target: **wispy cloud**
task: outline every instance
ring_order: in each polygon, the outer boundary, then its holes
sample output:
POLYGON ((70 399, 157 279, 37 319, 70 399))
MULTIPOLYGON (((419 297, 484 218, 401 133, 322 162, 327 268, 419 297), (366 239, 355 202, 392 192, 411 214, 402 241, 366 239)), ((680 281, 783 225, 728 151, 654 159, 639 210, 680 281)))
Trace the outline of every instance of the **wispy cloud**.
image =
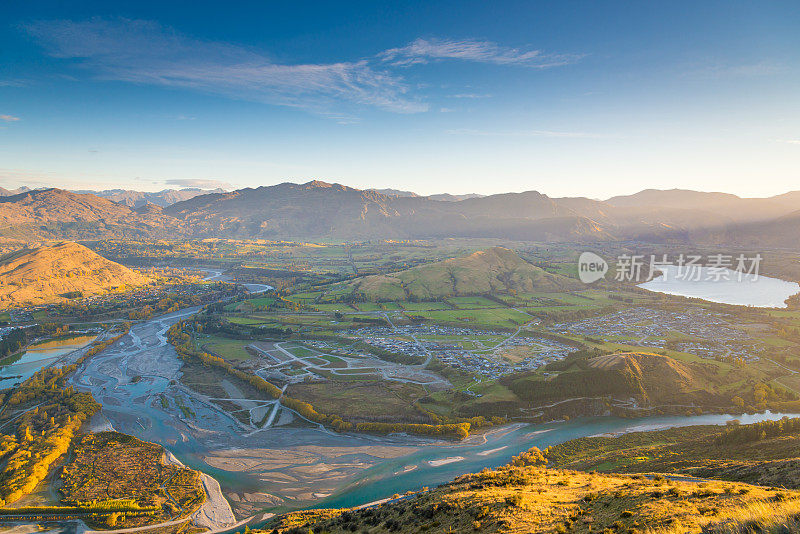
POLYGON ((796 145, 800 145, 800 139, 777 139, 776 141, 782 143, 796 145))
POLYGON ((51 56, 75 60, 92 70, 99 78, 145 84, 192 89, 239 99, 303 108, 328 115, 341 101, 371 106, 395 112, 410 113, 427 111, 428 105, 408 96, 408 88, 401 78, 374 68, 365 60, 324 64, 278 64, 261 52, 226 43, 199 40, 185 36, 156 22, 139 20, 94 18, 83 22, 64 20, 40 21, 25 25, 24 29, 41 43, 51 56))
MULTIPOLYGON (((144 20, 95 18, 84 21, 46 20, 22 25, 23 30, 36 39, 52 57, 67 59, 87 69, 97 79, 188 89, 231 98, 301 108, 346 122, 353 122, 353 108, 367 106, 398 113, 416 113, 429 111, 432 107, 418 95, 422 84, 408 84, 397 69, 440 60, 456 60, 542 69, 572 64, 584 56, 575 54, 551 54, 540 51, 505 47, 489 41, 472 40, 418 39, 405 46, 391 49, 370 57, 330 63, 285 64, 277 62, 263 51, 230 43, 203 40, 184 35, 157 22, 144 20)), ((454 98, 484 98, 491 95, 460 93, 454 98)))
POLYGON ((468 93, 458 93, 456 94, 449 95, 450 98, 467 99, 475 99, 490 98, 493 96, 490 94, 468 93))
POLYGON ((2 114, 1 116, 0 114, 0 121, 9 122, 15 122, 20 120, 20 118, 18 117, 6 114, 2 114))
POLYGON ((489 41, 473 40, 417 39, 406 46, 387 50, 380 55, 385 61, 397 66, 409 66, 439 60, 457 60, 496 64, 501 65, 517 65, 542 69, 567 65, 577 62, 584 56, 576 54, 551 54, 545 53, 540 50, 525 50, 500 46, 496 43, 489 41))
POLYGON ((232 189, 233 187, 231 184, 223 181, 210 179, 169 179, 164 182, 167 185, 178 186, 184 188, 213 189, 219 188, 224 189, 232 189))
POLYGON ((607 135, 584 132, 537 130, 499 131, 493 131, 473 129, 453 129, 445 131, 447 134, 454 135, 484 136, 489 137, 537 137, 560 138, 579 138, 596 139, 609 137, 607 135))

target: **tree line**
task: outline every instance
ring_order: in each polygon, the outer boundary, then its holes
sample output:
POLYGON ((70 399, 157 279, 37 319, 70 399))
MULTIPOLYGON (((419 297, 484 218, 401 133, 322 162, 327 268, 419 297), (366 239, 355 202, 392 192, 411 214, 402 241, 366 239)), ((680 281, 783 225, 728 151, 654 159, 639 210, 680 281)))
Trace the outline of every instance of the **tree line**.
MULTIPOLYGON (((15 434, 0 435, 0 463, 4 464, 0 472, 0 507, 12 502, 33 491, 46 476, 52 464, 68 451, 81 425, 101 407, 89 393, 77 392, 70 386, 65 386, 66 378, 88 359, 109 347, 128 332, 129 325, 125 324, 117 335, 104 341, 94 342, 74 364, 59 368, 55 367, 44 368, 38 371, 13 391, 0 394, 1 414, 10 408, 25 410, 16 421, 15 434), (38 402, 36 406, 28 407, 38 402)), ((44 327, 51 332, 61 332, 58 328, 44 327)))
POLYGON ((0 360, 21 350, 36 338, 46 335, 53 336, 59 336, 67 334, 70 326, 57 323, 45 323, 22 328, 17 328, 6 334, 0 342, 0 360))
POLYGON ((64 388, 65 369, 45 368, 36 373, 9 395, 6 404, 11 406, 35 402, 40 404, 25 412, 16 420, 16 434, 2 436, 0 450, 3 467, 0 471, 0 507, 12 502, 33 491, 46 476, 53 463, 68 451, 78 430, 86 420, 101 407, 90 394, 75 392, 72 387, 64 388))
POLYGON ((224 359, 199 349, 195 348, 189 328, 202 329, 202 325, 188 319, 174 324, 168 331, 168 339, 182 359, 196 358, 205 365, 217 367, 234 377, 247 382, 274 399, 280 399, 281 404, 309 420, 329 427, 338 432, 356 431, 381 433, 402 432, 432 436, 443 436, 461 439, 468 437, 471 424, 467 422, 448 424, 375 423, 353 423, 346 421, 338 414, 326 414, 318 412, 311 404, 288 396, 283 396, 280 388, 258 376, 237 369, 224 359))
POLYGON ((776 421, 762 421, 757 423, 746 425, 734 425, 728 426, 721 436, 718 437, 716 441, 718 445, 732 445, 743 444, 791 434, 800 431, 800 418, 791 418, 785 417, 776 421))

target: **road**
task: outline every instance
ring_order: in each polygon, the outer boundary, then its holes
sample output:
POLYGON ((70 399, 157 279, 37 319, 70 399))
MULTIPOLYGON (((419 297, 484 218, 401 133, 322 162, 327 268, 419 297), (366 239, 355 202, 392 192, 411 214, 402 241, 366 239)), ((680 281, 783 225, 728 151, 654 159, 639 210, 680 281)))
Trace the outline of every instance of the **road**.
POLYGON ((763 357, 760 358, 770 362, 779 367, 787 371, 791 374, 797 374, 798 372, 783 365, 771 359, 763 357))
MULTIPOLYGON (((282 367, 291 362, 296 362, 312 372, 316 370, 342 376, 365 375, 374 375, 377 371, 384 380, 416 384, 424 386, 440 385, 449 388, 450 383, 434 373, 425 370, 424 374, 431 380, 417 380, 396 376, 391 372, 400 369, 400 365, 382 361, 378 363, 364 367, 351 367, 339 369, 329 368, 308 362, 305 358, 313 358, 317 356, 298 357, 282 346, 284 343, 275 343, 274 348, 289 358, 282 362, 262 367, 257 371, 262 371, 282 367), (363 373, 345 372, 341 371, 357 371, 363 368, 363 373)), ((276 359, 255 344, 249 346, 269 359, 276 359)), ((339 355, 331 355, 351 364, 356 362, 351 358, 339 355)), ((402 368, 406 369, 410 368, 424 370, 424 365, 403 365, 402 368)), ((328 354, 312 349, 308 349, 320 354, 328 354)))
POLYGON ((534 320, 522 325, 520 325, 516 331, 510 336, 504 339, 499 343, 493 347, 492 351, 498 349, 504 345, 511 340, 517 337, 523 329, 528 327, 533 324, 535 324, 538 320, 534 320))
MULTIPOLYGON (((426 355, 426 360, 422 363, 412 367, 423 369, 430 363, 433 358, 433 354, 418 340, 414 334, 409 332, 410 333, 403 333, 403 335, 407 335, 412 338, 417 345, 426 355)), ((382 314, 393 330, 397 331, 397 327, 391 320, 386 312, 382 314)))
MULTIPOLYGON (((166 336, 167 330, 178 321, 195 313, 198 308, 189 308, 132 325, 130 332, 109 348, 86 361, 70 378, 70 383, 78 389, 90 392, 103 406, 102 412, 90 422, 89 429, 98 430, 110 428, 159 444, 180 458, 190 467, 201 470, 209 468, 202 460, 205 456, 232 449, 275 449, 292 450, 298 445, 329 447, 364 447, 385 444, 407 444, 411 439, 399 437, 379 437, 367 435, 337 434, 317 424, 291 427, 273 426, 284 407, 270 413, 272 427, 259 429, 258 433, 251 434, 254 429, 239 422, 204 396, 186 387, 180 382, 182 363, 166 336), (194 414, 185 415, 178 405, 178 400, 194 414), (168 402, 162 406, 162 396, 168 402)), ((218 469, 213 474, 221 473, 224 488, 208 483, 206 490, 212 492, 207 502, 223 511, 207 509, 211 530, 232 528, 233 514, 223 492, 254 492, 253 481, 235 471, 223 472, 218 469)), ((284 485, 259 482, 258 491, 280 494, 284 485)), ((342 477, 341 485, 347 483, 348 477, 342 477)))

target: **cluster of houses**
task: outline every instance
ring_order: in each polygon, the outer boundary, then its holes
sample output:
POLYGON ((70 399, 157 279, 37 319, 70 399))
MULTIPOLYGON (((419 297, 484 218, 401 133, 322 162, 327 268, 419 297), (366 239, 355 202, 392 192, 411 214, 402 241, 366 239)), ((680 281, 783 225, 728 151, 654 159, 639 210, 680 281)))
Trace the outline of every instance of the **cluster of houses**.
POLYGON ((497 378, 518 371, 537 368, 551 361, 562 358, 576 349, 552 340, 528 336, 510 337, 509 332, 489 330, 477 330, 439 325, 415 325, 409 326, 366 328, 360 329, 354 332, 360 339, 372 345, 387 351, 414 356, 426 357, 430 354, 440 361, 450 366, 482 378, 497 378), (531 354, 512 364, 503 357, 503 350, 512 347, 529 347, 531 354), (468 341, 474 348, 466 349, 459 342, 468 341))
POLYGON ((552 327, 553 331, 563 334, 583 335, 604 341, 629 343, 639 346, 659 348, 666 348, 671 333, 680 333, 695 340, 677 340, 672 344, 671 348, 706 358, 731 357, 754 358, 753 352, 757 351, 756 342, 745 330, 732 326, 722 314, 715 314, 705 310, 691 308, 677 312, 640 307, 629 309, 603 316, 570 323, 557 324, 552 327))

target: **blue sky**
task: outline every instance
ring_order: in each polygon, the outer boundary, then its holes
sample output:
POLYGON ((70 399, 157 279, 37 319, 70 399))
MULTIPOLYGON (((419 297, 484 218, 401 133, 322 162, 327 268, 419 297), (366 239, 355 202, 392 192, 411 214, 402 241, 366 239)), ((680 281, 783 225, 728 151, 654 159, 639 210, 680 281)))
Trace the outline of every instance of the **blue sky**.
POLYGON ((196 185, 240 187, 319 179, 360 187, 409 189, 423 194, 538 190, 552 196, 582 195, 601 199, 650 187, 728 191, 747 196, 767 196, 800 187, 800 7, 796 2, 263 2, 15 2, 0 9, 0 187, 53 185, 68 188, 127 188, 147 190, 196 185))

